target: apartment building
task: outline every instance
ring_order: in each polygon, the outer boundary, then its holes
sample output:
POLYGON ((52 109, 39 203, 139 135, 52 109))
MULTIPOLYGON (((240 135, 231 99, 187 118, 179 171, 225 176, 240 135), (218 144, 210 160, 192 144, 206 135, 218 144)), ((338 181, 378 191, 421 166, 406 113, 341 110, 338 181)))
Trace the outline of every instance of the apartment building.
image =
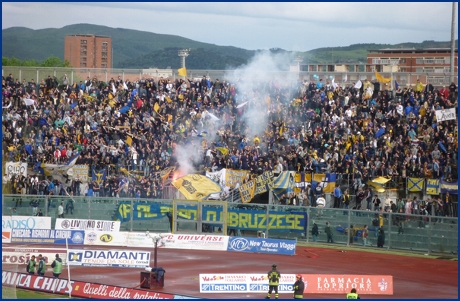
POLYGON ((71 35, 65 37, 64 54, 64 59, 69 61, 71 66, 75 68, 112 68, 112 43, 111 38, 107 36, 87 35, 80 34, 82 35, 71 35))
MULTIPOLYGON (((374 71, 383 72, 387 72, 385 69, 391 70, 391 66, 397 66, 398 72, 434 73, 444 74, 445 73, 450 73, 451 53, 451 48, 433 48, 423 49, 407 48, 405 49, 391 49, 369 50, 367 57, 368 72, 374 71)), ((455 49, 454 64, 455 72, 457 72, 458 58, 458 49, 455 49)))

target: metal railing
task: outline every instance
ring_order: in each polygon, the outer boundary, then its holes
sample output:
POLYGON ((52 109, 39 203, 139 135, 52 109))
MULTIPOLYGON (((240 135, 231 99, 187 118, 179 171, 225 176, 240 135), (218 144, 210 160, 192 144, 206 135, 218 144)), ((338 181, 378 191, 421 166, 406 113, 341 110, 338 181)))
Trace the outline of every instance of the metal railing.
MULTIPOLYGON (((312 224, 316 223, 319 228, 319 235, 316 242, 325 243, 327 239, 324 228, 327 221, 331 224, 334 244, 351 246, 376 247, 379 241, 376 230, 380 227, 374 225, 376 220, 383 225, 384 237, 383 248, 398 250, 408 250, 432 254, 441 254, 458 256, 458 218, 431 215, 427 216, 411 214, 381 213, 376 211, 326 208, 299 206, 288 206, 257 204, 244 204, 228 203, 228 210, 236 209, 241 210, 255 210, 267 212, 267 219, 270 213, 305 213, 307 217, 304 226, 304 232, 295 232, 285 228, 281 229, 274 226, 263 226, 257 231, 247 231, 244 227, 236 229, 235 234, 246 236, 257 236, 260 231, 264 232, 267 238, 276 238, 295 239, 309 243, 313 243, 311 232, 312 224), (369 229, 369 235, 367 239, 367 245, 363 246, 362 229, 366 224, 369 229)), ((44 215, 52 218, 52 228, 55 224, 57 215, 57 206, 62 202, 65 209, 65 216, 72 218, 106 220, 114 220, 120 209, 121 201, 131 205, 126 208, 134 208, 134 203, 153 204, 160 204, 172 207, 172 200, 125 199, 113 198, 73 197, 73 209, 66 205, 71 202, 69 197, 49 196, 3 195, 2 200, 3 215, 10 215, 13 207, 17 207, 17 215, 31 216, 35 210, 29 205, 31 200, 40 200, 37 210, 41 209, 44 215)), ((168 217, 149 220, 140 220, 134 219, 131 213, 130 220, 121 224, 121 231, 150 231, 169 232, 170 224, 168 217)), ((230 224, 228 229, 232 229, 230 224)))
MULTIPOLYGON (((20 83, 24 78, 27 82, 33 79, 39 85, 41 79, 45 79, 49 76, 55 76, 62 85, 62 78, 66 74, 71 83, 83 81, 88 77, 92 79, 95 77, 100 80, 107 82, 113 77, 116 81, 119 75, 124 81, 129 80, 133 82, 142 77, 147 78, 153 77, 156 81, 162 76, 174 79, 179 78, 177 69, 132 69, 110 68, 72 68, 44 67, 32 67, 2 66, 2 74, 5 78, 11 73, 14 79, 19 79, 20 83)), ((331 80, 331 75, 337 83, 350 84, 359 80, 371 80, 375 79, 375 72, 340 71, 340 72, 321 70, 317 71, 279 71, 267 72, 273 77, 278 77, 286 79, 290 78, 294 79, 298 78, 309 81, 316 81, 322 77, 324 81, 331 80)), ((439 77, 442 73, 434 72, 381 72, 382 77, 392 77, 401 86, 410 84, 414 85, 419 78, 421 82, 425 83, 433 77, 439 77)), ((204 75, 212 80, 219 79, 221 81, 226 78, 228 80, 234 76, 241 77, 235 70, 211 70, 207 69, 195 70, 188 69, 187 72, 188 78, 200 78, 204 75)), ((435 83, 441 85, 450 85, 450 73, 445 71, 442 81, 435 83)), ((458 83, 458 76, 456 72, 453 82, 458 83)))

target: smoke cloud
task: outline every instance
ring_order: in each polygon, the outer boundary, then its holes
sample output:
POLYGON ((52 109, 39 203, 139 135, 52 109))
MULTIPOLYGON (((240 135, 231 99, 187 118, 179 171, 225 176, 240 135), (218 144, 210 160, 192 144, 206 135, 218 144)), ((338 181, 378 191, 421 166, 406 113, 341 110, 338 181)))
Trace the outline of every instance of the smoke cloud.
MULTIPOLYGON (((230 85, 235 85, 236 93, 234 99, 237 105, 248 101, 248 104, 243 107, 244 114, 239 118, 240 122, 245 122, 246 126, 246 132, 244 134, 251 140, 255 135, 262 136, 269 122, 269 110, 276 111, 281 104, 281 100, 277 101, 273 94, 276 88, 289 88, 293 82, 297 82, 298 78, 297 74, 287 71, 294 57, 292 53, 272 53, 269 51, 261 51, 255 55, 249 63, 234 70, 226 70, 224 77, 230 85), (267 104, 266 100, 269 95, 271 100, 271 105, 267 104)), ((176 148, 176 157, 179 164, 178 177, 196 172, 203 160, 205 154, 199 150, 203 139, 207 139, 207 145, 209 146, 216 141, 218 131, 224 129, 225 124, 221 112, 213 111, 208 112, 219 118, 219 120, 215 120, 208 115, 205 119, 202 127, 199 122, 198 134, 205 132, 202 139, 192 139, 192 143, 185 145, 178 145, 176 148)), ((285 100, 292 95, 281 95, 285 100)))
MULTIPOLYGON (((288 68, 294 57, 294 53, 272 53, 269 51, 261 51, 255 55, 253 59, 248 64, 231 71, 226 72, 225 77, 232 83, 236 83, 238 89, 237 102, 241 104, 246 101, 249 101, 245 109, 245 113, 243 119, 246 123, 248 127, 247 135, 250 137, 262 135, 269 122, 268 117, 269 110, 274 110, 278 107, 272 93, 276 87, 286 87, 298 79, 297 74, 285 70, 288 68), (267 104, 266 99, 271 93, 271 107, 267 104)), ((287 97, 289 95, 281 95, 287 97)))

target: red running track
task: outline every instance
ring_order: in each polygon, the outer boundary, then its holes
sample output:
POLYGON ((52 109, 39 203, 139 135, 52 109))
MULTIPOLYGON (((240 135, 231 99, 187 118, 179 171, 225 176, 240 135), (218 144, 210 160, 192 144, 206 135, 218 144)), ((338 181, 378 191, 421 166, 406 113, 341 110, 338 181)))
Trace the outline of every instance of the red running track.
MULTIPOLYGON (((363 298, 370 299, 406 298, 427 299, 433 298, 440 299, 458 299, 458 266, 457 261, 366 252, 349 250, 342 252, 336 249, 304 247, 297 246, 295 256, 215 251, 158 249, 158 265, 166 270, 165 279, 165 286, 161 292, 205 298, 222 299, 244 299, 265 298, 265 293, 250 294, 242 293, 199 293, 199 274, 214 273, 267 273, 273 263, 277 263, 280 273, 325 274, 388 275, 393 275, 394 295, 364 295, 363 298), (312 253, 320 255, 314 259, 312 253)), ((71 267, 71 279, 82 281, 130 287, 139 286, 141 269, 88 267, 71 267)), ((327 299, 342 299, 346 296, 334 294, 305 294, 304 298, 327 299)), ((122 249, 116 247, 108 248, 98 246, 91 249, 122 249)), ((288 294, 280 294, 281 298, 293 298, 288 294)), ((152 250, 152 262, 153 267, 153 250, 148 248, 137 248, 141 250, 152 250)), ((50 247, 49 245, 37 246, 33 247, 50 247)), ((72 246, 75 250, 81 247, 72 246)), ((89 249, 86 245, 83 249, 89 249)))

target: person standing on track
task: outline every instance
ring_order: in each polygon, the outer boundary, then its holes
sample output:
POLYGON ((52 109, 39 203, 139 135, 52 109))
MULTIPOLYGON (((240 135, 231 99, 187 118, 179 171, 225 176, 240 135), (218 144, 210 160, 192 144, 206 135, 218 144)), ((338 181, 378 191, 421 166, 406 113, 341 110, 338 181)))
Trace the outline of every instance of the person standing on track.
POLYGON ((55 259, 51 265, 51 266, 53 269, 53 275, 55 278, 59 278, 59 276, 62 272, 62 260, 63 259, 59 258, 59 254, 56 254, 55 257, 55 259))
POLYGON ((41 255, 43 254, 39 254, 38 256, 39 262, 37 270, 37 274, 40 276, 44 276, 46 271, 46 265, 45 258, 41 255))
POLYGON ((278 294, 278 289, 280 277, 281 276, 279 272, 277 270, 277 265, 275 264, 272 265, 272 271, 271 269, 268 273, 269 285, 269 289, 266 299, 270 299, 271 298, 271 294, 274 290, 275 294, 275 299, 278 299, 279 295, 278 294))
POLYGON ((35 273, 35 269, 36 265, 35 255, 32 255, 30 259, 28 260, 27 265, 27 271, 28 273, 33 275, 35 273))
POLYGON ((347 299, 360 299, 359 295, 357 293, 356 288, 352 288, 350 293, 347 294, 347 299))
POLYGON ((305 286, 301 275, 297 273, 296 277, 296 281, 293 286, 294 294, 293 298, 296 299, 303 299, 303 294, 305 286))

